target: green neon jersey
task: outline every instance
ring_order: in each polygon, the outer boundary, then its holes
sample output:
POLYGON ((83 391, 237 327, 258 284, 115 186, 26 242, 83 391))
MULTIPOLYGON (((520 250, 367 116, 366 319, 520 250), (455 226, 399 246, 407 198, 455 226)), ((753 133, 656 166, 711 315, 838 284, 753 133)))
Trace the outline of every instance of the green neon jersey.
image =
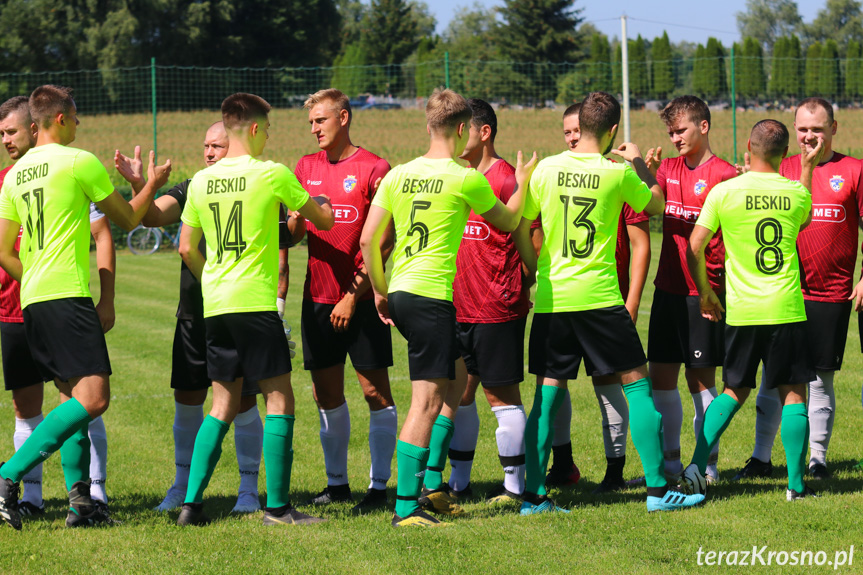
POLYGON ((532 176, 523 217, 531 221, 541 214, 544 238, 537 264, 536 312, 545 313, 589 310, 623 304, 617 277, 615 252, 620 214, 625 202, 636 212, 642 211, 651 200, 651 192, 632 169, 622 163, 615 163, 596 153, 576 153, 567 151, 540 161, 532 176))
POLYGON ((485 176, 473 169, 465 168, 451 159, 428 159, 421 157, 408 163, 395 167, 383 179, 372 203, 392 213, 397 244, 393 253, 394 266, 389 287, 390 292, 403 291, 430 298, 452 301, 453 281, 456 270, 456 257, 470 210, 482 215, 498 202, 485 176))
POLYGON ((48 144, 32 148, 7 172, 0 194, 0 217, 23 225, 19 256, 23 267, 21 287, 22 309, 33 303, 71 297, 91 297, 89 289, 90 203, 105 200, 114 190, 106 169, 92 153, 58 144, 48 144))
POLYGON ((788 180, 778 174, 751 172, 716 185, 706 200, 696 224, 715 232, 721 226, 726 250, 726 320, 728 325, 769 325, 805 321, 806 317, 800 282, 799 261, 796 249, 796 241, 801 225, 806 219, 811 207, 811 193, 798 182, 788 180))
POLYGON ((283 203, 291 212, 300 209, 310 198, 288 167, 278 163, 261 161, 248 156, 223 159, 198 173, 191 180, 181 219, 185 224, 202 229, 205 238, 207 258, 201 281, 204 304, 204 317, 239 312, 275 311, 278 280, 278 242, 279 203, 283 203))

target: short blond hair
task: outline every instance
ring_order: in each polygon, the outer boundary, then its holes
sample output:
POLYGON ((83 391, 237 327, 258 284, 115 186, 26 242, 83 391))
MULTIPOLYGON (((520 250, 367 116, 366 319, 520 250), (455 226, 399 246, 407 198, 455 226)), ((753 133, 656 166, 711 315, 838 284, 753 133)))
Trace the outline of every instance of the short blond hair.
POLYGON ((320 90, 310 95, 304 102, 304 108, 308 110, 323 102, 330 102, 337 113, 345 109, 348 113, 349 123, 352 119, 352 110, 348 96, 339 90, 334 88, 320 90))
POLYGON ((439 133, 448 133, 456 129, 461 124, 470 122, 472 115, 472 111, 467 101, 464 97, 452 90, 437 88, 429 97, 426 107, 427 124, 432 132, 439 133))

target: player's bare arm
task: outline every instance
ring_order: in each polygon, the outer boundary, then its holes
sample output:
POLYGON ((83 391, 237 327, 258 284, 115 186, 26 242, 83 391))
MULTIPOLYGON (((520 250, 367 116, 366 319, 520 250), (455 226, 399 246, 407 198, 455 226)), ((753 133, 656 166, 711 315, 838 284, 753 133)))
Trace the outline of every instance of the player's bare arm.
POLYGON ((721 320, 725 311, 718 297, 710 285, 706 268, 705 248, 715 233, 706 227, 696 224, 691 234, 689 244, 687 248, 687 261, 690 272, 699 292, 701 312, 702 316, 711 321, 717 322, 721 320))
MULTIPOLYGON (((801 164, 802 168, 800 182, 811 194, 812 188, 812 180, 815 167, 820 163, 824 155, 825 149, 823 137, 820 134, 817 138, 817 144, 811 148, 805 145, 801 145, 801 164)), ((812 214, 812 210, 810 210, 800 228, 801 231, 811 223, 812 214)))
POLYGON ((171 159, 167 160, 165 164, 155 165, 155 155, 152 150, 149 155, 148 180, 141 192, 127 202, 116 190, 105 199, 97 203, 98 208, 122 228, 127 231, 131 231, 140 224, 151 204, 157 190, 166 184, 171 170, 171 159))
MULTIPOLYGON (((524 287, 528 288, 534 284, 536 280, 537 260, 538 249, 535 248, 531 229, 532 221, 524 218, 512 234, 513 241, 520 256, 524 267, 525 275, 524 287)), ((533 231, 541 234, 541 230, 538 229, 533 231)))
MULTIPOLYGON (((289 264, 288 259, 289 257, 287 248, 283 248, 279 250, 279 269, 277 295, 277 299, 285 300, 289 287, 289 264)), ((278 310, 283 314, 285 310, 278 310)))
POLYGON ((651 256, 649 222, 645 221, 626 226, 630 240, 631 248, 631 260, 630 285, 625 304, 626 309, 630 314, 634 323, 636 323, 644 286, 646 282, 651 256))
POLYGON ((23 269, 18 252, 15 247, 21 225, 17 222, 11 220, 0 218, 0 266, 15 280, 20 282, 22 277, 23 269))
POLYGON ((182 227, 178 249, 180 256, 192 272, 195 277, 200 281, 206 259, 200 251, 199 248, 200 241, 203 236, 202 228, 194 227, 187 224, 182 227))
POLYGON ((97 266, 99 274, 100 286, 100 298, 98 304, 95 306, 104 334, 111 330, 115 322, 115 309, 114 305, 115 291, 116 257, 113 239, 107 217, 102 217, 90 223, 91 233, 95 241, 97 266))
POLYGON ((616 149, 610 150, 610 153, 617 156, 630 163, 638 176, 650 189, 652 196, 644 211, 651 215, 658 215, 663 213, 665 208, 665 201, 663 192, 654 175, 642 157, 639 148, 633 143, 629 142, 625 142, 616 149))
POLYGON ((525 164, 523 158, 523 154, 520 150, 517 155, 516 176, 516 188, 506 205, 498 199, 493 207, 480 215, 499 229, 503 231, 514 231, 521 221, 530 179, 537 162, 537 156, 534 152, 530 161, 525 164))
MULTIPOLYGON (((141 222, 146 227, 157 227, 169 225, 180 222, 182 210, 177 200, 171 196, 163 195, 152 202, 141 222)), ((143 174, 143 163, 141 159, 141 147, 136 145, 132 159, 124 155, 119 150, 115 151, 115 168, 132 187, 133 198, 140 193, 146 183, 143 174)))
POLYGON ((309 220, 319 229, 323 231, 327 231, 333 228, 335 222, 331 203, 327 196, 322 195, 312 197, 311 201, 307 201, 298 211, 304 218, 309 220))
POLYGON ((371 205, 360 239, 360 245, 364 262, 374 294, 376 308, 381 319, 387 325, 394 325, 388 310, 388 291, 381 250, 381 241, 392 220, 392 213, 376 205, 371 205))

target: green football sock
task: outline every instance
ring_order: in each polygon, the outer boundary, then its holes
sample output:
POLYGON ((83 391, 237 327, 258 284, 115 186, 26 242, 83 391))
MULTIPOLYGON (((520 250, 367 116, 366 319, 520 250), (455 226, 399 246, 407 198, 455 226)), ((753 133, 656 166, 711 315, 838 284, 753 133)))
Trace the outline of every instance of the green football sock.
POLYGON ((662 488, 668 485, 664 473, 664 464, 662 432, 662 416, 656 409, 652 395, 652 386, 649 378, 644 378, 622 386, 629 405, 631 437, 641 460, 643 469, 645 473, 645 482, 648 488, 662 488))
POLYGON ((84 425, 63 443, 60 449, 61 460, 67 491, 71 491, 74 484, 80 481, 88 482, 89 478, 90 468, 90 450, 91 444, 88 432, 88 425, 84 425))
POLYGON ((208 414, 201 425, 195 441, 186 496, 185 503, 201 503, 204 491, 220 458, 222 442, 231 425, 208 414))
POLYGON ((809 437, 809 422, 806 403, 784 405, 782 410, 781 423, 781 438, 786 454, 786 461, 788 473, 788 487, 800 493, 804 493, 805 485, 803 477, 806 468, 805 463, 809 437))
POLYGON ((57 450, 76 432, 83 428, 85 432, 91 419, 87 412, 77 399, 73 398, 53 409, 36 428, 32 434, 16 453, 0 469, 0 476, 15 482, 21 481, 25 474, 57 450))
POLYGON ((263 454, 265 463, 267 495, 266 507, 273 509, 285 506, 290 503, 289 493, 293 456, 292 442, 295 417, 291 415, 266 415, 263 438, 263 454))
POLYGON ((395 509, 395 513, 402 518, 407 517, 419 508, 417 500, 421 492, 423 472, 426 468, 430 450, 399 440, 397 446, 397 466, 398 470, 397 487, 397 499, 395 509))
POLYGON ((424 481, 425 488, 432 490, 440 488, 443 482, 442 473, 446 464, 446 459, 448 452, 454 429, 454 424, 452 420, 442 415, 438 415, 432 429, 430 440, 428 461, 424 481))
POLYGON ((696 447, 692 459, 692 463, 696 464, 701 474, 706 473, 706 469, 711 452, 739 409, 741 405, 728 394, 722 393, 713 400, 705 413, 702 430, 697 439, 696 447))
POLYGON ((545 476, 554 436, 553 425, 556 414, 566 396, 566 389, 545 385, 538 385, 535 393, 534 402, 527 420, 525 431, 525 459, 526 473, 525 492, 541 496, 546 495, 545 476))

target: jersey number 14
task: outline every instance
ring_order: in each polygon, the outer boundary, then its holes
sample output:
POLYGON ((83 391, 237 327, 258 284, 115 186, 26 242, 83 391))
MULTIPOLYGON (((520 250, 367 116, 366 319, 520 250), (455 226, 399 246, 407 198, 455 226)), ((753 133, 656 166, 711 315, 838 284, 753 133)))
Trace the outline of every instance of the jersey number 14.
POLYGON ((216 233, 217 245, 217 263, 221 264, 225 252, 231 251, 235 252, 235 261, 239 259, 248 244, 243 240, 242 225, 242 219, 243 205, 242 201, 235 201, 232 206, 226 222, 222 222, 219 203, 210 203, 209 207, 213 214, 216 233))

